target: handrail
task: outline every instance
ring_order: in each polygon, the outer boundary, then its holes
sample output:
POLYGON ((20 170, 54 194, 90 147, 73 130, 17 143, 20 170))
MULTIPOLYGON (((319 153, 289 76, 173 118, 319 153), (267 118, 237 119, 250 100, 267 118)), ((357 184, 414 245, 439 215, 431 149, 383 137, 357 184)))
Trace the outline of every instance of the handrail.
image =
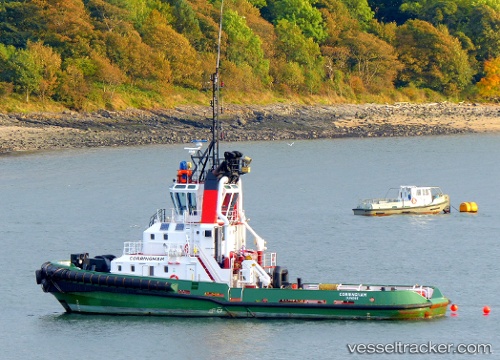
POLYGON ((135 254, 142 253, 142 241, 138 242, 124 242, 124 247, 123 254, 126 255, 131 255, 135 254))
POLYGON ((162 222, 167 222, 166 209, 157 209, 156 213, 151 216, 149 224, 149 228, 151 226, 155 223, 159 221, 162 222))
POLYGON ((219 272, 217 268, 215 268, 214 263, 216 263, 214 258, 210 257, 207 256, 203 250, 204 249, 198 248, 198 253, 200 258, 203 262, 207 269, 210 273, 216 282, 226 282, 220 276, 219 272))

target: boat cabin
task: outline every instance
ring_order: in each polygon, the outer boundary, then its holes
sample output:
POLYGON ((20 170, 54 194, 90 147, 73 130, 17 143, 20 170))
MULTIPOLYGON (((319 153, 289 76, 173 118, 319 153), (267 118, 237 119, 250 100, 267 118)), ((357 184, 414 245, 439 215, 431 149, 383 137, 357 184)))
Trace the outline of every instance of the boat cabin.
POLYGON ((416 186, 410 185, 412 186, 400 186, 398 197, 399 200, 405 202, 410 202, 415 205, 419 204, 419 206, 431 204, 435 199, 443 195, 442 190, 438 187, 422 187, 416 186))

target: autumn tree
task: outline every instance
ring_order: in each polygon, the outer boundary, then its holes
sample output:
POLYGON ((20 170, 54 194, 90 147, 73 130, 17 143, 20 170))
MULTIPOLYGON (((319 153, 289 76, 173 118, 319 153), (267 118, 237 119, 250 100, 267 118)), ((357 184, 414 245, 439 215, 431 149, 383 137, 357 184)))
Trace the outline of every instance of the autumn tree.
POLYGON ((46 44, 57 49, 61 53, 63 58, 70 57, 88 56, 90 53, 91 43, 94 38, 95 34, 90 17, 84 6, 82 0, 31 0, 40 10, 40 14, 43 18, 47 28, 36 33, 37 37, 42 40, 46 44))
POLYGON ((201 79, 200 62, 195 50, 184 36, 178 33, 168 24, 166 19, 157 11, 152 11, 148 20, 143 27, 143 40, 150 46, 160 52, 169 62, 171 70, 173 83, 177 85, 199 89, 201 86, 201 79))
POLYGON ((40 96, 42 100, 53 95, 57 86, 57 83, 62 61, 60 55, 54 51, 51 47, 46 46, 41 42, 32 43, 28 41, 27 48, 33 59, 41 77, 36 91, 40 96))
POLYGON ((94 51, 91 54, 90 58, 95 65, 95 70, 90 78, 92 81, 97 83, 101 85, 103 94, 104 100, 109 103, 112 101, 117 87, 121 85, 127 81, 126 77, 119 67, 111 63, 111 61, 107 58, 94 51))
POLYGON ((371 92, 379 92, 393 88, 395 79, 399 71, 403 69, 403 65, 399 62, 394 48, 389 44, 371 34, 363 32, 351 32, 346 34, 342 42, 349 50, 347 61, 349 65, 349 72, 359 77, 362 81, 364 86, 371 92))
POLYGON ((500 98, 500 57, 498 57, 484 62, 484 70, 485 76, 478 82, 477 86, 479 90, 479 94, 484 97, 490 99, 495 99, 497 102, 500 98))
POLYGON ((69 59, 62 64, 63 69, 54 98, 70 108, 77 110, 83 110, 87 101, 87 97, 91 91, 92 87, 88 80, 89 75, 95 71, 92 62, 88 59, 69 59))

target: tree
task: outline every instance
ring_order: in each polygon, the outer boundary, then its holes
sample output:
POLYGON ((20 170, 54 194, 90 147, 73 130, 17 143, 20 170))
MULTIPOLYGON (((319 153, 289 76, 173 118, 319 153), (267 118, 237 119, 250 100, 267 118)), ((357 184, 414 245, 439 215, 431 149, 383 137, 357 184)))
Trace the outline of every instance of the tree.
POLYGON ((143 28, 143 39, 147 44, 161 53, 169 62, 172 73, 173 84, 199 89, 201 86, 201 75, 200 64, 195 50, 184 36, 178 33, 169 25, 164 17, 154 9, 151 13, 143 28))
POLYGON ((5 82, 13 83, 15 80, 15 73, 12 64, 11 59, 16 52, 16 48, 12 45, 5 45, 0 42, 0 81, 5 82))
POLYGON ((156 49, 144 43, 140 35, 135 31, 132 30, 127 34, 105 33, 106 54, 110 61, 122 70, 132 84, 144 89, 151 89, 153 88, 163 90, 167 89, 172 81, 172 74, 170 64, 163 53, 163 49, 156 49))
POLYGON ((28 42, 27 47, 34 61, 36 66, 39 70, 41 77, 37 91, 41 95, 42 100, 53 95, 58 82, 58 74, 61 69, 61 58, 59 54, 53 51, 51 47, 46 46, 41 42, 31 43, 33 42, 28 42))
POLYGON ((398 73, 403 67, 397 58, 394 48, 387 43, 371 34, 363 32, 351 32, 346 35, 343 43, 350 50, 348 60, 350 67, 349 71, 359 77, 367 89, 373 92, 378 92, 393 88, 394 82, 398 73))
POLYGON ((198 44, 203 37, 200 27, 200 23, 195 12, 189 2, 185 0, 169 0, 172 6, 173 10, 173 18, 172 25, 175 30, 179 33, 184 35, 190 42, 196 48, 198 44))
POLYGON ((398 25, 401 25, 409 19, 409 16, 400 10, 403 0, 368 0, 368 3, 374 13, 375 18, 380 22, 387 23, 394 22, 398 25))
POLYGON ((103 85, 102 86, 103 94, 106 95, 108 103, 112 101, 115 91, 118 86, 122 84, 126 81, 126 77, 120 69, 115 65, 111 63, 109 59, 103 56, 96 52, 92 52, 91 57, 92 62, 95 64, 95 71, 92 75, 93 80, 103 85))
POLYGON ((19 48, 25 48, 28 41, 35 39, 34 32, 38 32, 43 30, 45 21, 40 15, 38 7, 30 1, 3 1, 0 7, 0 43, 8 45, 13 45, 19 48))
POLYGON ((272 73, 274 80, 276 86, 280 89, 285 90, 290 89, 294 91, 299 91, 300 87, 304 85, 305 79, 301 66, 297 62, 291 61, 287 61, 283 59, 277 59, 275 64, 273 64, 272 69, 272 73))
POLYGON ((313 7, 310 0, 273 0, 269 2, 269 13, 274 24, 277 25, 279 21, 284 20, 297 25, 301 30, 305 37, 313 38, 315 41, 320 43, 327 37, 325 26, 320 11, 313 7))
POLYGON ((91 86, 88 81, 86 74, 95 72, 95 68, 89 71, 89 67, 93 67, 91 61, 87 59, 71 59, 64 63, 63 64, 64 70, 61 74, 61 76, 55 96, 56 99, 72 109, 80 110, 84 109, 87 97, 91 90, 91 86))
POLYGON ((34 56, 32 51, 21 49, 16 51, 10 59, 11 67, 14 71, 14 86, 25 93, 26 102, 29 102, 30 95, 34 90, 38 89, 42 80, 42 71, 34 56))
POLYGON ((399 59, 406 67, 399 73, 399 79, 402 84, 412 83, 418 87, 425 87, 451 95, 463 90, 470 82, 472 75, 472 71, 465 52, 461 47, 460 42, 448 33, 445 28, 436 28, 427 22, 419 20, 410 20, 396 30, 396 47, 399 53, 399 59))
POLYGON ((242 65, 247 64, 252 71, 246 75, 250 77, 253 72, 253 76, 257 76, 265 83, 269 83, 269 61, 265 60, 261 41, 246 24, 245 19, 238 15, 238 13, 229 9, 224 14, 224 28, 227 34, 229 44, 227 48, 227 59, 233 62, 237 65, 242 65))
POLYGON ((367 0, 342 0, 349 12, 351 16, 359 21, 363 28, 367 28, 369 24, 374 17, 374 13, 370 7, 367 0))
POLYGON ((320 47, 314 42, 312 38, 307 38, 302 32, 299 26, 296 24, 284 19, 279 21, 276 26, 276 31, 278 39, 277 48, 278 53, 284 55, 287 61, 292 61, 302 65, 313 66, 320 55, 320 47))
POLYGON ((276 31, 278 39, 277 50, 277 56, 281 59, 277 62, 278 66, 274 73, 274 78, 278 80, 280 79, 292 88, 296 88, 303 83, 305 86, 304 90, 311 92, 315 92, 318 88, 311 83, 324 78, 324 64, 319 45, 314 42, 312 38, 306 38, 297 24, 283 20, 278 21, 276 31), (302 70, 301 76, 298 76, 298 69, 302 70), (296 79, 292 81, 292 76, 296 76, 296 79))
POLYGON ((484 97, 497 100, 500 99, 500 57, 498 57, 484 62, 484 70, 485 76, 481 79, 477 85, 479 90, 479 94, 484 97))
POLYGON ((94 29, 89 15, 84 6, 82 0, 30 0, 39 7, 41 15, 46 23, 46 29, 35 34, 46 44, 56 49, 61 53, 63 58, 68 57, 88 56, 90 54, 91 42, 95 37, 94 29))
POLYGON ((471 39, 474 46, 474 51, 476 55, 476 60, 482 62, 487 59, 499 57, 500 55, 500 12, 494 10, 488 6, 483 5, 476 8, 474 12, 471 13, 469 20, 463 28, 464 33, 471 39))

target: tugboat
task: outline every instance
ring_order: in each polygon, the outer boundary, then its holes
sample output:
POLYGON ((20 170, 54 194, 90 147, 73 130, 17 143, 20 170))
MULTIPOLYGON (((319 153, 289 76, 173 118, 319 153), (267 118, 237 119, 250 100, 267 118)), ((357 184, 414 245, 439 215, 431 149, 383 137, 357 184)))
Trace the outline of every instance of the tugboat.
MULTIPOLYGON (((190 161, 181 160, 169 190, 173 207, 171 211, 160 209, 150 219, 149 226, 143 233, 141 241, 124 243, 123 254, 90 257, 88 253, 75 253, 67 260, 45 262, 35 273, 37 282, 45 292, 52 294, 68 313, 249 318, 348 319, 421 319, 445 316, 449 301, 436 287, 416 285, 395 285, 304 282, 301 278, 291 279, 287 268, 278 264, 278 258, 275 252, 267 252, 266 243, 249 224, 243 208, 243 176, 249 173, 252 159, 238 151, 227 151, 220 157, 219 51, 215 73, 211 77, 213 90, 211 138, 205 150, 203 140, 194 140, 194 146, 187 148, 190 153, 190 161), (248 238, 253 238, 254 248, 250 248, 248 238)), ((222 25, 222 7, 219 34, 219 50, 222 25)))

